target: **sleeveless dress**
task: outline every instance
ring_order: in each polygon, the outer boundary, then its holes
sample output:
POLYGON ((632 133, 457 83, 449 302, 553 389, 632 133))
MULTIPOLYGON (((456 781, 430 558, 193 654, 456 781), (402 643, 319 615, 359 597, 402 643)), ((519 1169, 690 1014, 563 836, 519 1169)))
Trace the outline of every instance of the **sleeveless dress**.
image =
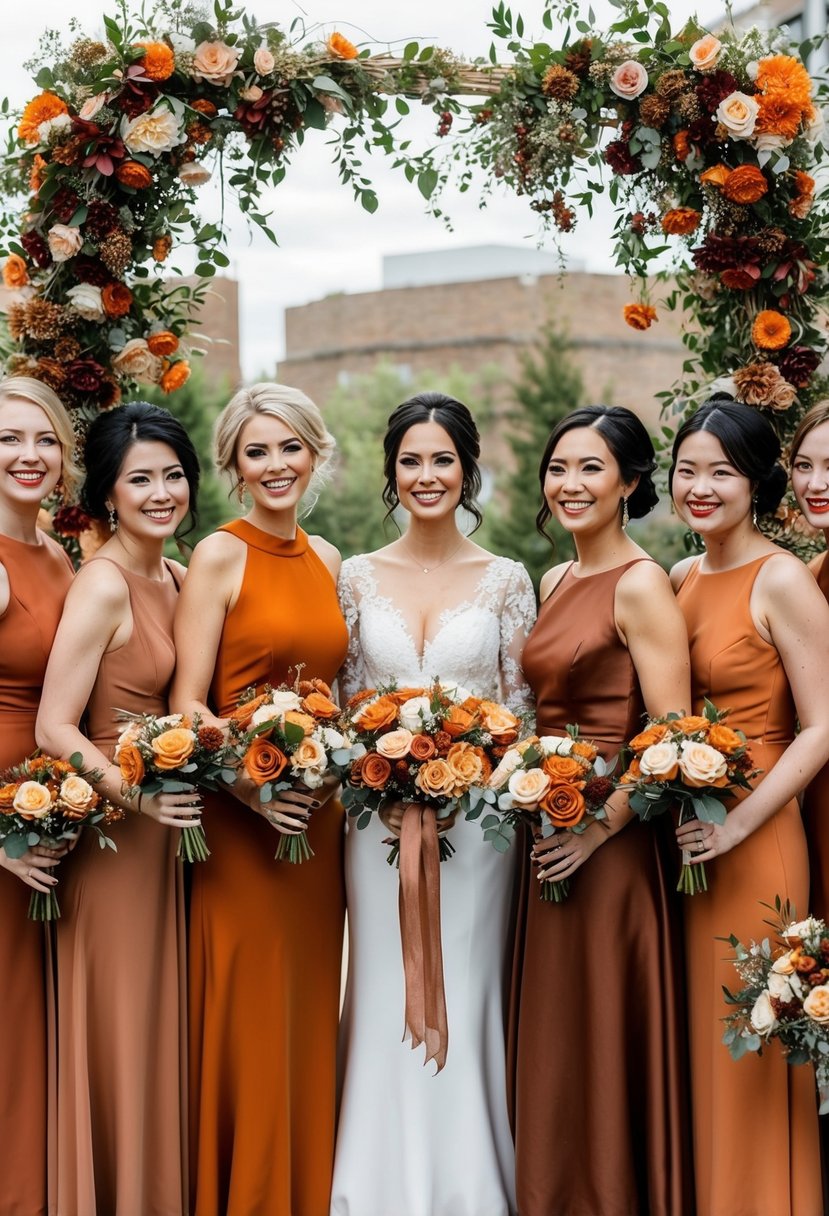
MULTIPOLYGON (((634 819, 588 859, 571 880, 569 897, 560 905, 541 901, 533 868, 525 869, 523 961, 518 957, 515 1114, 518 1209, 521 1216, 683 1216, 691 1211, 684 1082, 682 1004, 676 988, 682 972, 675 902, 661 854, 662 823, 644 824, 634 819)), ((542 607, 524 652, 524 673, 537 698, 537 733, 560 735, 573 723, 610 759, 641 726, 644 704, 632 661, 616 630, 614 611, 617 583, 635 561, 591 576, 577 577, 569 567, 542 607)))
MULTIPOLYGON (((6 1047, 0 1066, 0 1158, 5 1166, 0 1184, 0 1211, 5 1216, 45 1216, 47 1209, 47 1024, 50 1018, 47 999, 46 938, 43 925, 27 919, 31 888, 6 869, 0 869, 0 971, 3 981, 1 1029, 6 1047)), ((37 544, 21 542, 0 534, 0 562, 6 570, 11 591, 8 607, 0 619, 0 770, 21 761, 35 750, 35 725, 48 657, 72 576, 71 562, 58 544, 42 533, 37 544)), ((65 876, 65 862, 54 871, 60 880, 65 876)))
MULTIPOLYGON (((810 865, 810 911, 815 915, 829 920, 829 763, 815 777, 805 791, 803 806, 803 817, 808 845, 810 865)), ((823 553, 815 564, 810 564, 824 597, 829 601, 829 555, 823 553)))
MULTIPOLYGON (((798 803, 793 798, 736 847, 707 865, 708 893, 685 900, 685 916, 697 1205, 699 1216, 818 1216, 822 1211, 818 1123, 813 1069, 788 1065, 773 1044, 760 1058, 753 1054, 733 1062, 722 1042, 725 1004, 721 986, 740 987, 727 944, 719 939, 735 933, 744 943, 769 936, 767 905, 777 896, 793 901, 800 916, 808 912, 808 856, 798 803)), ((677 595, 689 630, 694 712, 699 712, 706 696, 719 706, 732 708, 731 724, 749 736, 754 763, 767 774, 794 736, 795 710, 779 653, 757 633, 749 608, 752 589, 761 566, 772 554, 727 571, 702 573, 694 562, 677 595)))
MULTIPOLYGON (((342 806, 331 800, 315 813, 307 834, 315 857, 298 866, 273 859, 280 836, 266 821, 229 794, 206 795, 203 821, 211 853, 208 863, 193 867, 189 954, 192 1202, 197 1216, 327 1216, 334 1142, 337 1029, 344 919, 342 806)), ((299 528, 294 541, 281 540, 240 519, 223 528, 246 543, 247 557, 240 595, 224 624, 210 695, 218 715, 228 716, 247 687, 293 680, 298 664, 304 677, 332 682, 346 652, 347 636, 332 577, 299 528)))
MULTIPOLYGON (((442 940, 449 1043, 446 1067, 437 1075, 423 1063, 423 1053, 403 1043, 404 987, 398 914, 398 873, 386 863, 388 831, 377 817, 362 831, 347 823, 346 851, 349 945, 347 989, 341 1029, 341 1096, 331 1213, 337 1216, 507 1216, 515 1211, 513 1150, 508 1120, 505 1075, 505 980, 512 937, 515 849, 503 856, 484 840, 480 826, 459 816, 449 832, 457 853, 440 867, 442 940)), ((522 646, 535 615, 535 597, 524 567, 501 556, 491 559, 474 596, 441 614, 439 630, 420 655, 400 612, 391 600, 379 595, 372 560, 360 555, 343 563, 339 594, 352 639, 340 686, 344 698, 367 686, 419 686, 436 677, 459 682, 472 693, 490 698, 505 697, 514 709, 528 709, 528 699, 519 669, 522 646)))
MULTIPOLYGON (((57 1063, 57 1214, 63 1216, 179 1216, 186 1211, 183 1107, 184 925, 180 870, 175 859, 179 833, 139 814, 131 813, 107 830, 118 850, 101 849, 95 832, 86 830, 73 853, 61 864, 67 873, 58 890, 62 917, 56 922, 58 1014, 57 1063)), ((163 582, 147 578, 113 563, 127 584, 133 621, 132 634, 122 646, 103 655, 86 710, 86 735, 110 758, 124 723, 116 721, 116 710, 166 714, 175 658, 172 631, 180 574, 168 565, 163 582)))

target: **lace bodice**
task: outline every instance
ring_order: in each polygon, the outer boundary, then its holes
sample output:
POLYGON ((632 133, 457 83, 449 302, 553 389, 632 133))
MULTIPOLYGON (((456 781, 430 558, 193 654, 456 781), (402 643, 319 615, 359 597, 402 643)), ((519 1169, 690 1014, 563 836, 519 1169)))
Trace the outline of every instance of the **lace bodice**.
POLYGON ((521 564, 504 557, 492 557, 472 596, 441 614, 437 631, 420 654, 401 611, 390 598, 379 594, 373 563, 366 554, 346 559, 341 568, 338 588, 341 606, 349 631, 348 655, 340 675, 341 694, 346 699, 362 688, 395 684, 416 686, 437 678, 457 681, 475 695, 504 700, 513 710, 524 711, 532 707, 532 696, 521 672, 521 654, 536 614, 534 593, 529 577, 521 564))

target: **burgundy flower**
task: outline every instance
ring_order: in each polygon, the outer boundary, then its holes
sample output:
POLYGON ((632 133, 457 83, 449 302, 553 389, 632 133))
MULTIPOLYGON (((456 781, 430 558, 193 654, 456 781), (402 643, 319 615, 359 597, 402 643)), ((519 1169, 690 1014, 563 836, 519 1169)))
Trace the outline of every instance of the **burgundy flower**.
POLYGON ((48 267, 53 261, 47 244, 43 237, 37 232, 33 230, 21 235, 21 244, 35 265, 42 269, 48 267))
POLYGON ((708 273, 717 273, 727 270, 750 266, 759 266, 763 264, 756 237, 723 237, 710 233, 705 239, 702 245, 692 251, 692 257, 697 268, 708 273))
POLYGON ((56 192, 51 201, 51 210, 58 221, 65 224, 69 222, 80 204, 80 199, 76 192, 67 186, 62 186, 56 192))
POLYGON ((785 351, 778 364, 780 372, 789 383, 799 388, 806 388, 812 375, 820 363, 820 356, 814 351, 807 347, 801 346, 794 346, 785 351))
POLYGON ((72 362, 67 368, 67 380, 70 386, 77 391, 86 394, 96 394, 101 387, 105 373, 105 369, 93 359, 80 359, 72 362))
POLYGON ((605 804, 615 788, 613 781, 606 777, 594 777, 585 784, 583 795, 587 803, 594 807, 600 807, 605 804))
POLYGON ((85 255, 77 255, 71 262, 72 269, 77 279, 81 282, 86 282, 101 287, 105 285, 112 280, 112 276, 105 266, 99 259, 85 255))
POLYGON ((151 109, 160 93, 160 87, 145 75, 143 67, 139 62, 129 66, 123 77, 122 87, 118 95, 115 99, 115 103, 118 107, 128 118, 133 119, 151 109))
POLYGON ((65 537, 77 537, 91 526, 93 520, 78 506, 62 506, 55 513, 52 526, 54 531, 58 534, 65 537))
POLYGON ((696 94, 703 107, 711 114, 716 111, 721 101, 732 93, 739 90, 739 85, 735 77, 727 71, 717 71, 712 73, 704 75, 696 87, 696 94))
POLYGON ((118 211, 112 204, 103 199, 98 198, 93 200, 89 205, 87 218, 84 225, 84 231, 93 241, 99 241, 109 234, 118 224, 118 211))
POLYGON ((642 163, 638 157, 631 154, 628 142, 624 140, 616 140, 608 144, 604 152, 604 160, 615 173, 621 175, 630 175, 642 171, 642 163))
POLYGON ((699 151, 716 141, 716 126, 711 117, 705 116, 691 122, 687 129, 687 137, 689 142, 699 151))
POLYGON ((271 113, 271 103, 274 95, 273 90, 264 91, 262 96, 255 101, 240 101, 232 115, 239 123, 250 139, 266 130, 271 113))

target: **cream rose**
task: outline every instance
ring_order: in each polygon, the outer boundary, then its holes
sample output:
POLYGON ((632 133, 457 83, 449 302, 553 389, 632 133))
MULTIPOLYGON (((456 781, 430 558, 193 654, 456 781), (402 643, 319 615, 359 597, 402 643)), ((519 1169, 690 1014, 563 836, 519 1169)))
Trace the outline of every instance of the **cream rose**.
POLYGON ((754 98, 739 91, 735 91, 728 95, 719 105, 716 112, 716 120, 723 125, 731 137, 737 139, 748 139, 752 136, 759 111, 759 104, 754 98))
POLYGON ((301 699, 298 694, 289 689, 277 689, 269 694, 269 703, 262 707, 271 709, 270 717, 273 718, 281 715, 288 711, 299 711, 301 707, 301 699))
POLYGON ((646 88, 648 84, 648 75, 646 70, 640 63, 631 59, 620 64, 615 70, 610 78, 609 85, 613 93, 625 100, 632 100, 639 96, 646 88))
POLYGON ((525 770, 519 770, 510 777, 508 784, 508 790, 514 803, 520 807, 535 808, 550 786, 551 782, 550 777, 539 768, 525 770))
POLYGON ((765 132, 753 137, 752 142, 758 153, 770 153, 778 150, 788 145, 791 141, 787 139, 782 135, 769 132, 765 132))
POLYGON ((521 752, 511 747, 505 754, 491 775, 488 783, 489 787, 496 790, 502 788, 515 771, 521 765, 522 759, 521 752))
POLYGON ((94 95, 88 98, 83 104, 79 112, 79 117, 85 121, 90 121, 109 100, 109 94, 105 92, 94 95))
POLYGON ((819 106, 813 106, 813 113, 804 131, 804 137, 811 146, 814 146, 823 140, 825 125, 825 120, 823 112, 819 106))
POLYGON ((409 753, 414 733, 405 728, 399 728, 380 737, 376 744, 376 751, 390 760, 397 760, 405 758, 409 753))
POLYGON ((400 726, 410 731, 414 734, 422 732, 424 725, 430 725, 433 720, 430 705, 430 700, 426 695, 409 699, 400 706, 398 717, 400 726))
POLYGON ((784 1002, 789 1002, 801 996, 802 988, 799 978, 795 972, 787 976, 773 971, 768 976, 767 989, 770 995, 784 1002))
POLYGON ((97 795, 91 785, 82 776, 75 774, 69 774, 63 781, 60 787, 59 796, 62 802, 72 810, 77 811, 86 811, 95 805, 97 801, 97 795))
POLYGON ((264 94, 262 89, 256 85, 251 85, 241 90, 239 95, 242 100, 250 102, 255 102, 261 99, 264 94))
POLYGON ((268 722, 282 722, 283 715, 268 704, 264 704, 255 710, 250 719, 249 725, 250 729, 254 729, 268 722))
POLYGON ((154 384, 159 382, 163 371, 163 362, 159 357, 152 354, 144 338, 134 338, 127 342, 120 352, 113 357, 112 362, 113 370, 118 374, 128 376, 140 382, 154 384))
POLYGON ((471 697, 471 693, 467 689, 455 682, 441 682, 439 686, 442 692, 457 704, 461 704, 471 697))
POLYGON ((792 952, 789 951, 774 961, 772 965, 772 972, 782 975, 789 975, 793 973, 795 969, 795 965, 792 956, 792 952))
POLYGON ((714 34, 707 33, 701 38, 694 42, 689 50, 689 56, 693 67, 700 71, 706 71, 714 68, 722 50, 722 43, 714 34))
POLYGON ((348 746, 348 742, 343 734, 332 727, 324 726, 315 733, 314 737, 319 739, 322 744, 330 750, 337 750, 348 746))
POLYGON ((138 723, 134 722, 130 722, 121 733, 118 737, 114 751, 114 759, 117 760, 121 749, 124 745, 134 743, 136 739, 140 736, 141 729, 138 723))
POLYGON ((560 737, 554 736, 543 736, 538 741, 538 748, 544 756, 557 755, 566 756, 571 754, 573 743, 573 739, 569 736, 560 737))
POLYGON ((266 45, 262 45, 254 52, 253 63, 255 71, 260 75, 267 75, 273 72, 275 65, 275 57, 266 45))
POLYGON ((184 163, 179 169, 178 174, 179 180, 184 184, 191 187, 196 187, 204 184, 211 179, 212 173, 203 163, 196 161, 184 163))
POLYGON ((676 744, 668 740, 664 740, 645 749, 640 758, 640 770, 643 775, 652 777, 659 781, 673 780, 677 773, 679 765, 679 752, 676 744))
POLYGON ((156 719, 156 725, 166 729, 178 727, 182 725, 184 721, 184 714, 167 714, 156 719))
POLYGON ((769 1035, 778 1023, 773 1010, 768 992, 764 991, 756 1000, 751 1012, 750 1021, 753 1028, 760 1035, 769 1035))
POLYGON ((823 1023, 829 1022, 829 985, 817 985, 810 991, 803 1004, 803 1011, 816 1022, 823 1023))
POLYGON ((209 42, 205 41, 196 46, 192 69, 193 78, 219 86, 228 86, 237 66, 239 55, 238 51, 222 42, 209 42))
POLYGON ((309 736, 305 736, 301 741, 291 757, 291 764, 294 769, 322 769, 327 763, 327 756, 324 748, 321 743, 309 736))
POLYGON ((13 801, 13 806, 25 819, 37 819, 47 816, 52 806, 52 795, 47 786, 34 781, 25 781, 19 787, 13 801))
POLYGON ((687 784, 698 787, 712 785, 724 778, 727 771, 727 761, 722 754, 708 744, 692 741, 686 741, 681 744, 679 766, 687 784))
POLYGON ((100 288, 88 283, 81 283, 66 291, 66 298, 74 310, 87 321, 101 321, 105 316, 100 288))
POLYGON ((140 115, 131 121, 127 122, 122 129, 123 142, 131 153, 146 153, 157 157, 170 151, 185 140, 186 136, 179 116, 165 106, 157 108, 149 113, 140 115))

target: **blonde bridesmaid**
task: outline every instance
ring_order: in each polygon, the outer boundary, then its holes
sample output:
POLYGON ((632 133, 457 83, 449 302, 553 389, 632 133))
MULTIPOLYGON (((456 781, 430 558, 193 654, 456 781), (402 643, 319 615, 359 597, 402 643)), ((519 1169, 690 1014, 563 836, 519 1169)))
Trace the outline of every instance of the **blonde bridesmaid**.
POLYGON ((195 508, 199 471, 195 450, 180 423, 164 409, 134 401, 95 419, 86 441, 83 506, 94 519, 111 522, 112 536, 76 576, 52 650, 37 727, 38 744, 59 757, 81 752, 86 766, 102 770, 97 788, 126 808, 126 818, 109 829, 118 851, 102 850, 94 833, 87 831, 67 862, 57 929, 57 1170, 55 1206, 60 1216, 182 1216, 186 1212, 183 1107, 183 915, 175 829, 197 822, 196 792, 125 798, 113 752, 123 724, 116 720, 116 710, 164 714, 175 660, 171 624, 185 569, 163 556, 164 543, 178 532, 195 508))

